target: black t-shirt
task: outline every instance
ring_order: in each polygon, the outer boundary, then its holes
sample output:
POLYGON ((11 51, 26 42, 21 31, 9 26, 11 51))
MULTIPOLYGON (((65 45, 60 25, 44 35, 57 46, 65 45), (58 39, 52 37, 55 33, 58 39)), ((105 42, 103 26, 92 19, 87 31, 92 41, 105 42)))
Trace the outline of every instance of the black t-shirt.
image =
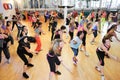
POLYGON ((55 21, 53 21, 52 26, 52 30, 56 30, 55 29, 57 26, 57 22, 55 21))
POLYGON ((26 37, 23 38, 19 41, 18 50, 25 50, 25 46, 26 47, 30 49, 30 43, 29 42, 25 43, 24 40, 26 37))
POLYGON ((11 41, 11 44, 14 44, 14 40, 12 36, 9 35, 8 37, 4 39, 3 44, 3 48, 6 48, 9 41, 11 41))

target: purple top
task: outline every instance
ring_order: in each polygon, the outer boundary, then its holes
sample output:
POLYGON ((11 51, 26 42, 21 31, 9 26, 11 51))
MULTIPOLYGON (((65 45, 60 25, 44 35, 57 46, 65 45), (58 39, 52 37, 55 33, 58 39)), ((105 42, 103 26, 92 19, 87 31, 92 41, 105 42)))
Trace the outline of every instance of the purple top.
POLYGON ((1 28, 4 30, 6 29, 6 26, 4 25, 3 24, 1 28))

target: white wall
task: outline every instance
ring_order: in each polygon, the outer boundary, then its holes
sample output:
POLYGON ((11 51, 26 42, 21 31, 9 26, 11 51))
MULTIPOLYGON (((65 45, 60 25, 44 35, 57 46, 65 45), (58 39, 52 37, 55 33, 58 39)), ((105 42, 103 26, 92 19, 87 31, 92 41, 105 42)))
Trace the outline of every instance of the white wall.
POLYGON ((8 19, 11 19, 12 15, 16 14, 15 13, 14 3, 13 0, 0 0, 0 13, 4 14, 3 15, 3 19, 5 16, 8 16, 8 19), (12 10, 5 10, 3 6, 3 3, 11 3, 12 5, 12 10))

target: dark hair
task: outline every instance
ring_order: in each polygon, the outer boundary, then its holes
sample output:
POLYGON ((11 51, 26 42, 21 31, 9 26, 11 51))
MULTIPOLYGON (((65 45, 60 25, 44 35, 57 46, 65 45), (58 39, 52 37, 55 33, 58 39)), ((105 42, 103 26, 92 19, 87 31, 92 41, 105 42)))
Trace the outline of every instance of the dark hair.
POLYGON ((35 25, 37 24, 39 25, 35 28, 38 28, 41 24, 42 26, 42 22, 36 22, 35 25))
POLYGON ((77 36, 79 37, 83 32, 84 31, 78 31, 77 36))
POLYGON ((50 49, 49 52, 50 55, 55 55, 53 49, 50 49))
POLYGON ((5 15, 5 19, 8 19, 7 15, 6 17, 5 15))
POLYGON ((12 18, 13 16, 13 18, 17 16, 13 15, 12 18))
POLYGON ((87 29, 91 29, 88 27, 93 23, 89 23, 86 25, 87 29))
POLYGON ((101 21, 100 20, 100 19, 96 19, 95 22, 101 21))
POLYGON ((9 23, 12 23, 9 21, 8 20, 6 26, 9 26, 9 23))
POLYGON ((102 40, 102 42, 104 45, 107 39, 110 39, 104 36, 102 40))
POLYGON ((117 24, 113 24, 107 31, 107 33, 111 30, 115 28, 116 26, 117 28, 117 24))
POLYGON ((99 10, 101 9, 97 9, 97 12, 101 11, 99 10))
POLYGON ((67 29, 66 28, 63 24, 60 29, 63 30, 67 29))
POLYGON ((23 25, 22 27, 22 31, 24 31, 24 28, 27 26, 23 25))
POLYGON ((42 22, 38 22, 39 27, 41 24, 42 26, 42 22))

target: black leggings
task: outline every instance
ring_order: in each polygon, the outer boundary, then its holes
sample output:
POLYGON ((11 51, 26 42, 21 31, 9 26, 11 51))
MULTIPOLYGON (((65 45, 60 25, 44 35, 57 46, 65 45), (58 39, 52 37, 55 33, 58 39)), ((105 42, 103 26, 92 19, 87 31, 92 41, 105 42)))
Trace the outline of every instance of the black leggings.
POLYGON ((13 21, 12 27, 12 31, 13 31, 15 24, 17 27, 17 21, 13 21))
POLYGON ((72 41, 74 33, 69 31, 70 38, 72 41))
POLYGON ((51 27, 52 27, 52 23, 49 23, 48 30, 49 32, 51 27))
POLYGON ((17 53, 19 57, 23 60, 25 66, 26 65, 29 63, 25 55, 25 54, 29 56, 31 59, 33 56, 33 54, 31 53, 26 52, 28 51, 22 50, 17 50, 17 53))
POLYGON ((45 22, 47 22, 47 16, 44 15, 45 22))
POLYGON ((82 45, 85 46, 86 46, 86 38, 83 38, 82 41, 82 45))
POLYGON ((4 48, 0 48, 0 63, 2 59, 2 49, 4 53, 6 58, 9 59, 10 59, 10 55, 8 47, 4 48))
POLYGON ((50 68, 51 73, 52 72, 56 72, 56 65, 60 65, 60 62, 57 56, 51 57, 47 54, 47 58, 50 68))
POLYGON ((32 27, 35 28, 35 26, 36 22, 32 22, 32 27))
POLYGON ((95 39, 97 36, 97 30, 93 30, 93 35, 95 39))
POLYGON ((105 52, 101 51, 98 49, 97 48, 96 53, 100 62, 100 65, 104 66, 106 64, 104 62, 105 52))
POLYGON ((51 38, 51 42, 53 40, 54 34, 55 29, 53 29, 51 31, 52 35, 51 38))

